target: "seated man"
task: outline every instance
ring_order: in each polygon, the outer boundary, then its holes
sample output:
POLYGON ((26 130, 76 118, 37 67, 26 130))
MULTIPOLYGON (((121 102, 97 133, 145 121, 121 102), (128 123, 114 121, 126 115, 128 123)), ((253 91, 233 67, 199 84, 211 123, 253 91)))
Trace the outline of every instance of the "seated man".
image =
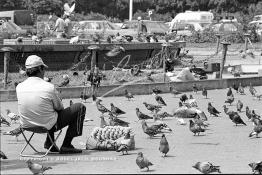
MULTIPOLYGON (((49 130, 49 133, 54 141, 54 132, 55 132, 67 126, 68 128, 62 145, 59 151, 56 147, 52 147, 50 151, 52 152, 69 153, 80 153, 83 151, 75 148, 71 143, 74 137, 82 135, 83 124, 85 116, 86 111, 86 107, 81 103, 76 103, 69 107, 64 108, 60 98, 59 99, 58 93, 54 85, 50 83, 43 80, 45 71, 47 67, 43 62, 41 58, 35 55, 30 55, 27 59, 25 63, 26 71, 28 78, 23 82, 18 84, 16 88, 18 103, 18 111, 21 117, 21 121, 22 127, 30 127, 39 126, 44 127, 49 130)), ((51 142, 47 136, 44 146, 47 150, 51 146, 51 142)))

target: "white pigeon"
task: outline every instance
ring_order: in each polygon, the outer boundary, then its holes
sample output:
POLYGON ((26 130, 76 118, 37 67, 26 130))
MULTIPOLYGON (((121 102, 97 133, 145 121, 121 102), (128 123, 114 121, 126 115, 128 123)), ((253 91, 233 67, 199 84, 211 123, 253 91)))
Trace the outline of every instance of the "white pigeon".
POLYGON ((64 6, 64 14, 67 15, 72 15, 70 14, 74 11, 75 7, 75 3, 70 7, 68 3, 65 3, 64 6))
POLYGON ((177 122, 181 125, 186 125, 186 123, 183 118, 177 118, 177 122))
POLYGON ((11 120, 12 122, 14 119, 15 122, 20 119, 20 116, 14 113, 13 113, 8 109, 6 109, 7 115, 11 120))
POLYGON ((74 44, 79 43, 80 39, 79 41, 79 36, 74 36, 76 37, 71 38, 69 42, 70 44, 74 44))

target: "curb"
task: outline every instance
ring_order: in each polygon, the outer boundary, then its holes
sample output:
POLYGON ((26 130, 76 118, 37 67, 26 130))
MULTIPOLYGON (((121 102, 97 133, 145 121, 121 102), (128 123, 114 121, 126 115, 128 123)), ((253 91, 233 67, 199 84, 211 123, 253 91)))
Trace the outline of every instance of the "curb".
MULTIPOLYGON (((169 93, 169 87, 172 86, 177 90, 183 92, 192 91, 192 87, 194 83, 198 86, 204 87, 208 90, 215 89, 224 89, 229 87, 233 85, 234 83, 238 85, 240 82, 242 86, 249 86, 251 82, 253 86, 262 86, 262 76, 256 77, 231 78, 222 79, 202 80, 196 81, 176 82, 160 83, 132 84, 128 83, 117 85, 101 86, 98 91, 97 94, 98 97, 121 96, 125 95, 124 94, 125 89, 135 95, 144 95, 152 93, 152 89, 156 87, 164 93, 169 93)), ((80 97, 80 94, 86 87, 88 92, 90 87, 78 86, 74 87, 61 87, 56 89, 61 92, 61 96, 63 99, 78 98, 80 97)), ((0 93, 0 102, 17 101, 16 92, 15 90, 8 91, 3 89, 0 93)))

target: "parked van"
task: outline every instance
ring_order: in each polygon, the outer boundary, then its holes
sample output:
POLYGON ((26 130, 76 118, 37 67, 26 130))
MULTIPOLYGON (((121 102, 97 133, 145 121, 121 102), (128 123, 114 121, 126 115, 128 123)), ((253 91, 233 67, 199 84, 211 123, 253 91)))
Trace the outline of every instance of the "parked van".
POLYGON ((176 15, 174 19, 171 21, 170 26, 170 30, 172 31, 174 27, 175 25, 176 27, 176 23, 180 23, 193 24, 198 23, 200 27, 195 28, 195 30, 199 30, 200 31, 204 30, 204 28, 212 23, 214 17, 213 13, 212 13, 208 11, 185 11, 184 13, 180 13, 176 15))
POLYGON ((35 20, 36 16, 34 12, 29 10, 15 10, 11 11, 0 11, 0 19, 10 21, 23 29, 27 30, 29 32, 36 32, 36 29, 34 29, 35 20))

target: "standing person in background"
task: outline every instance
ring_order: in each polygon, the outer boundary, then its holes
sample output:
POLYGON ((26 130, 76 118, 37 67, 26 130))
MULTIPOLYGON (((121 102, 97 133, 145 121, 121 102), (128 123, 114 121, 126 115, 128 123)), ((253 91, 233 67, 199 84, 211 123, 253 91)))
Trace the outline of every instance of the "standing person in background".
POLYGON ((138 36, 139 36, 144 33, 147 33, 147 28, 145 24, 143 22, 141 17, 140 16, 137 18, 138 22, 138 36))
POLYGON ((63 35, 65 31, 65 23, 64 21, 65 15, 60 14, 57 20, 56 21, 56 22, 55 26, 54 31, 56 31, 56 34, 57 38, 63 38, 63 35))
POLYGON ((70 38, 72 33, 72 30, 73 26, 71 21, 70 16, 69 14, 65 14, 65 33, 67 38, 70 38))

